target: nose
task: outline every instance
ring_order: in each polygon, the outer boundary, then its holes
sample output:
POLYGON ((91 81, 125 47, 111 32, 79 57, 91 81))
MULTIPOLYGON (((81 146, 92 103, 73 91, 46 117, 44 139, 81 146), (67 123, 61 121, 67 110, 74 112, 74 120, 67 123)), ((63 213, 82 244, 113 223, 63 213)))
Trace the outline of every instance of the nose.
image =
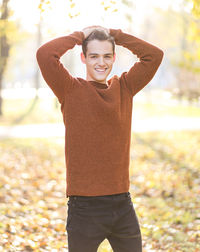
POLYGON ((99 57, 99 62, 97 63, 101 66, 104 66, 105 65, 104 58, 105 57, 99 57))

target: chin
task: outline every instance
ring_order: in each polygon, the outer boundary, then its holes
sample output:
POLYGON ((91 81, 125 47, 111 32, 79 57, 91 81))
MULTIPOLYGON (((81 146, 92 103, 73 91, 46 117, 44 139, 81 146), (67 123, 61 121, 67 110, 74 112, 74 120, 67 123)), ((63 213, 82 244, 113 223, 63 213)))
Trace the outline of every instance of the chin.
POLYGON ((94 78, 96 81, 101 82, 106 82, 107 78, 107 76, 103 76, 105 77, 98 77, 94 78))

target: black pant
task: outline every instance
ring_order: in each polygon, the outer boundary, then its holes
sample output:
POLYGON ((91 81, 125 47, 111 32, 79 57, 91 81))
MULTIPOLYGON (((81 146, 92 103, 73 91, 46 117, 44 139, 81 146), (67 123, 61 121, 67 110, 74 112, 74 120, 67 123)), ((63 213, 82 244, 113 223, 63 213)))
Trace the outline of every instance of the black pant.
POLYGON ((70 196, 68 203, 68 214, 66 228, 68 236, 68 244, 69 252, 96 252, 100 244, 104 239, 108 240, 114 252, 142 252, 142 241, 140 229, 138 221, 129 192, 120 194, 101 196, 70 196))

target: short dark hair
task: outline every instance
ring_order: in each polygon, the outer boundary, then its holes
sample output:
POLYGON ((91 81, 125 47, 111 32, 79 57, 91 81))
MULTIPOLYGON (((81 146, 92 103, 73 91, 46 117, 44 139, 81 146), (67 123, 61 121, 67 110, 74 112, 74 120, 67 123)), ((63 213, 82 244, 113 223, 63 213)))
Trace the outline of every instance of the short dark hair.
POLYGON ((98 29, 94 29, 89 35, 86 39, 83 40, 82 45, 82 50, 85 57, 86 57, 87 47, 88 43, 93 40, 105 41, 109 41, 112 45, 113 49, 113 55, 115 51, 115 41, 113 37, 105 31, 103 30, 98 29))

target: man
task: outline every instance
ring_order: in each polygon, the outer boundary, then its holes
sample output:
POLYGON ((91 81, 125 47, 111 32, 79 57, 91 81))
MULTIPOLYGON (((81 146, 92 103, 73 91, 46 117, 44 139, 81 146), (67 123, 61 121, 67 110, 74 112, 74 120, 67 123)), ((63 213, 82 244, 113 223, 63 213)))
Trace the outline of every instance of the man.
POLYGON ((98 26, 91 26, 80 31, 76 31, 69 35, 54 39, 40 47, 37 52, 37 58, 43 77, 59 100, 66 130, 65 135, 66 178, 67 186, 66 194, 69 198, 68 205, 68 213, 66 229, 68 234, 68 240, 69 252, 95 252, 102 241, 107 238, 115 252, 142 252, 142 241, 140 229, 129 191, 129 171, 131 128, 132 106, 133 96, 141 90, 154 76, 163 58, 163 51, 155 46, 124 32, 119 29, 109 29, 98 26), (141 60, 135 63, 129 71, 124 73, 119 77, 115 75, 107 81, 108 76, 115 60, 115 43, 128 49, 141 60), (82 45, 81 61, 86 65, 86 80, 78 77, 74 78, 60 62, 60 57, 76 45, 82 45))

